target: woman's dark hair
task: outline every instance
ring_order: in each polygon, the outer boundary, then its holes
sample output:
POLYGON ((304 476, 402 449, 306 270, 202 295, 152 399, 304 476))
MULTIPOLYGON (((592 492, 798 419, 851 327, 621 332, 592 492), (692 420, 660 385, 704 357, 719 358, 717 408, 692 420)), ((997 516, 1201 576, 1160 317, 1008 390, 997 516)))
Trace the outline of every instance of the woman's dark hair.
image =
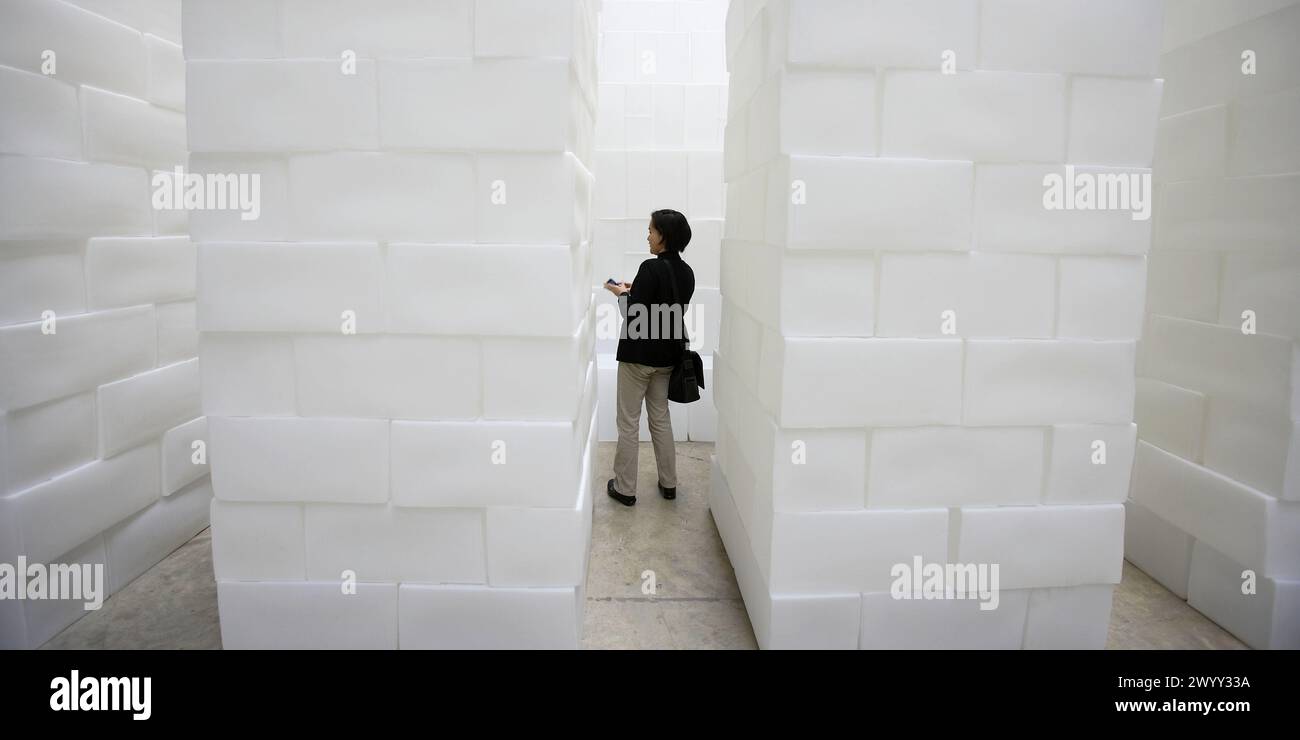
POLYGON ((692 232, 686 217, 680 212, 669 209, 663 209, 652 212, 651 221, 657 231, 661 234, 666 248, 677 253, 683 252, 691 240, 692 232))

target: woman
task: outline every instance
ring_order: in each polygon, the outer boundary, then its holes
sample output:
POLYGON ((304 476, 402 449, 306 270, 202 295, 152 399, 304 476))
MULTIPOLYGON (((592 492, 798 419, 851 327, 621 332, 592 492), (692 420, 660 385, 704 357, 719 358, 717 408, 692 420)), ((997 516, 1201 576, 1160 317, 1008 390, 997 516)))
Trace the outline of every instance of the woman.
POLYGON ((616 355, 619 365, 617 385, 617 425, 619 437, 614 463, 614 477, 607 482, 607 495, 629 507, 636 503, 639 419, 643 400, 658 471, 658 488, 665 499, 675 499, 677 486, 674 442, 667 397, 669 381, 673 368, 681 359, 685 334, 684 312, 693 294, 694 284, 693 271, 680 256, 691 239, 691 228, 681 212, 666 209, 652 212, 648 228, 647 244, 654 258, 643 261, 632 283, 606 283, 606 288, 619 297, 620 310, 625 320, 616 355))

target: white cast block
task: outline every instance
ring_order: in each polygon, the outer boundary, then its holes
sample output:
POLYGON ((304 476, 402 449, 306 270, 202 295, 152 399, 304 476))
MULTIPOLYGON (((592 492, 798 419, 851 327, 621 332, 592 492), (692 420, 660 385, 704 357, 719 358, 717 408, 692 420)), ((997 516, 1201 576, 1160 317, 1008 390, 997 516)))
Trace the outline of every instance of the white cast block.
POLYGON ((585 10, 585 2, 571 0, 477 0, 474 5, 474 55, 482 57, 567 57, 573 54, 579 39, 575 38, 575 15, 585 10))
POLYGON ((1009 69, 1031 71, 1048 71, 1153 78, 1157 72, 1164 4, 1156 0, 1065 0, 1043 4, 1032 0, 991 0, 981 5, 980 40, 980 67, 987 69, 1009 69))
POLYGON ((784 341, 779 422, 786 427, 902 425, 958 423, 961 412, 962 342, 953 340, 873 339, 790 339, 784 341), (874 380, 863 384, 865 376, 874 380))
MULTIPOLYGON (((868 440, 865 431, 844 429, 777 430, 771 455, 772 463, 771 482, 774 510, 781 512, 813 512, 837 510, 861 510, 865 503, 868 440)), ((747 423, 731 415, 731 409, 720 410, 725 418, 730 418, 743 428, 747 423)), ((771 422, 763 418, 763 423, 770 426, 771 422)))
POLYGON ((164 432, 162 436, 162 496, 169 496, 194 481, 208 474, 207 451, 207 417, 199 417, 164 432), (196 449, 195 442, 203 442, 201 448, 196 449), (204 450, 201 457, 198 453, 199 449, 204 450))
POLYGON ((84 151, 87 159, 167 170, 185 163, 187 156, 186 133, 186 118, 183 114, 152 105, 146 101, 82 85, 79 96, 83 126, 84 151))
POLYGON ((45 310, 53 311, 58 315, 84 313, 86 308, 83 243, 79 241, 57 241, 3 242, 0 248, 0 325, 38 321, 45 310))
POLYGON ((476 509, 434 508, 400 508, 387 505, 309 504, 305 506, 305 523, 307 579, 323 581, 341 579, 345 571, 353 571, 357 580, 411 583, 482 583, 486 580, 483 512, 476 509))
POLYGON ((432 586, 403 584, 400 588, 399 614, 402 649, 540 649, 576 649, 582 612, 575 588, 492 588, 480 586, 432 586))
POLYGON ((293 217, 291 233, 299 238, 335 241, 343 238, 453 242, 467 242, 473 238, 474 176, 474 164, 469 154, 449 153, 332 152, 291 157, 288 167, 293 217))
POLYGON ((1009 255, 993 253, 968 253, 964 254, 885 254, 882 258, 877 334, 881 336, 910 337, 938 337, 947 334, 986 337, 1051 337, 1056 293, 1056 263, 1052 258, 1033 255, 1009 255))
POLYGON ((146 32, 144 39, 147 51, 148 69, 148 99, 152 104, 179 111, 185 111, 185 61, 182 48, 179 44, 146 32))
POLYGON ((1125 559, 1163 585, 1180 598, 1186 599, 1191 555, 1194 539, 1184 531, 1162 519, 1145 507, 1130 499, 1125 502, 1125 559))
MULTIPOLYGON (((774 167, 768 179, 768 239, 774 243, 813 249, 968 250, 971 237, 971 185, 974 169, 970 162, 836 157, 791 157, 788 173, 774 167), (797 205, 790 202, 802 189, 807 201, 797 205)), ((728 203, 733 201, 730 180, 728 203)))
POLYGON ((378 5, 359 4, 348 0, 286 0, 281 12, 284 34, 284 55, 288 57, 337 58, 343 49, 350 49, 360 58, 443 57, 470 57, 473 53, 472 20, 474 0, 449 0, 433 3, 416 0, 386 0, 378 5))
POLYGON ((896 599, 889 593, 863 593, 862 598, 862 617, 860 650, 889 650, 912 649, 922 650, 1017 649, 1021 647, 1026 617, 1029 591, 1024 590, 1001 590, 996 609, 980 610, 981 599, 896 599))
POLYGON ((948 536, 948 512, 943 509, 915 509, 904 511, 878 511, 803 513, 777 513, 773 519, 770 587, 775 593, 804 594, 826 594, 888 590, 892 580, 891 569, 896 563, 911 563, 914 556, 920 555, 925 562, 943 562, 947 554, 948 536))
POLYGON ((45 59, 43 52, 50 49, 56 52, 56 72, 58 79, 71 84, 86 84, 143 98, 147 85, 147 68, 145 44, 139 31, 65 2, 47 2, 43 0, 14 0, 6 4, 5 23, 0 32, 0 64, 39 73, 45 59))
POLYGON ((1138 377, 1136 381, 1135 416, 1139 435, 1143 440, 1185 459, 1200 463, 1204 427, 1206 400, 1204 394, 1152 379, 1138 377))
POLYGON ((199 387, 200 380, 199 361, 195 358, 100 386, 97 395, 100 457, 109 457, 129 448, 158 438, 167 430, 183 422, 193 419, 201 414, 199 387))
POLYGON ((199 277, 198 322, 201 331, 285 331, 342 333, 346 311, 353 312, 356 333, 380 330, 384 324, 379 295, 383 269, 378 245, 371 243, 200 243, 199 248, 199 277))
POLYGON ((1258 569, 1261 575, 1288 578, 1300 577, 1300 502, 1277 500, 1211 470, 1184 460, 1141 441, 1137 447, 1132 486, 1132 498, 1160 517, 1247 567, 1258 569))
POLYGON ((86 245, 86 276, 88 301, 92 309, 155 303, 195 297, 196 253, 194 244, 187 237, 135 238, 91 238, 86 245))
POLYGON ((7 67, 0 67, 0 95, 11 101, 22 101, 22 105, 7 105, 0 113, 0 152, 67 159, 82 159, 81 131, 76 88, 55 77, 7 67))
POLYGON ((917 427, 902 429, 876 429, 871 435, 869 473, 866 499, 868 508, 908 509, 926 507, 976 505, 1026 505, 1038 503, 1041 494, 1044 435, 1040 429, 937 427, 917 427))
POLYGON ((1137 424, 1119 425, 1054 425, 1051 434, 1051 451, 1044 502, 1050 504, 1121 503, 1127 498, 1136 442, 1137 424))
POLYGON ((204 479, 169 497, 160 500, 104 533, 108 562, 107 572, 109 592, 115 593, 172 553, 209 525, 209 513, 212 496, 210 483, 204 479))
POLYGON ((1069 138, 1066 161, 1081 164, 1150 167, 1154 156, 1156 129, 1163 80, 1128 80, 1094 77, 1072 77, 1070 84, 1069 138))
POLYGON ((975 425, 1077 423, 1126 423, 1132 420, 1135 352, 1133 342, 1092 342, 1045 340, 974 340, 966 342, 963 422, 975 425))
POLYGON ((1193 548, 1188 591, 1188 603, 1234 634, 1254 649, 1278 649, 1295 650, 1300 644, 1300 581, 1257 577, 1255 594, 1244 594, 1242 587, 1244 566, 1198 540, 1193 548))
POLYGON ((585 300, 579 308, 570 297, 576 288, 571 265, 570 246, 523 246, 416 244, 388 244, 385 298, 391 331, 423 333, 570 337, 579 325, 579 310, 587 308, 585 300), (503 283, 512 285, 512 300, 503 300, 494 290, 503 283), (520 312, 515 304, 531 306, 528 312, 520 312))
POLYGON ((190 235, 196 241, 286 241, 292 227, 292 211, 289 198, 288 163, 286 158, 272 155, 236 155, 221 153, 191 153, 189 160, 188 174, 203 176, 205 183, 219 176, 224 183, 240 181, 241 176, 249 189, 241 192, 242 201, 230 201, 227 187, 228 208, 196 209, 187 211, 190 235), (254 200, 254 178, 256 178, 256 200, 254 200))
POLYGON ((1057 336, 1096 339, 1137 339, 1141 331, 1146 280, 1146 263, 1142 257, 1062 257, 1060 261, 1059 282, 1059 313, 1057 319, 1057 336))
POLYGON ((1069 587, 1033 589, 1030 594, 1023 648, 1030 649, 1100 650, 1106 646, 1114 585, 1086 585, 1069 587))
POLYGON ((494 505, 573 508, 580 479, 581 449, 573 422, 412 422, 396 421, 392 423, 392 499, 398 506, 490 506, 494 505))
POLYGON ((209 416, 209 449, 214 490, 217 497, 227 501, 378 503, 388 500, 389 482, 389 424, 386 420, 306 418, 242 418, 209 416))
POLYGON ((1219 289, 1222 259, 1219 254, 1210 252, 1155 250, 1148 256, 1147 313, 1214 323, 1219 315, 1219 289))
POLYGON ((190 150, 215 152, 300 151, 339 149, 374 149, 378 143, 378 114, 376 69, 374 61, 357 59, 355 74, 343 74, 340 59, 319 59, 212 61, 191 59, 186 66, 186 82, 188 138, 190 150))
POLYGON ((1124 515, 1123 506, 1115 505, 962 508, 960 514, 959 546, 956 562, 999 564, 1001 589, 1119 583, 1122 571, 1124 515))
POLYGON ((886 75, 883 88, 882 140, 881 151, 884 156, 935 159, 967 158, 991 162, 1060 161, 1065 154, 1065 80, 1061 75, 979 71, 950 75, 935 72, 892 72, 886 75))
POLYGON ((22 408, 94 388, 103 383, 152 368, 155 364, 156 326, 151 305, 56 318, 53 333, 42 333, 42 322, 0 327, 0 408, 7 410, 22 408))
POLYGON ((200 338, 199 351, 203 413, 208 415, 235 416, 286 416, 296 414, 294 348, 292 339, 285 335, 238 333, 206 332, 200 338))
POLYGON ((210 509, 213 567, 218 581, 275 581, 304 580, 306 571, 304 508, 301 504, 245 503, 225 501, 213 498, 210 509))
POLYGON ((182 3, 182 32, 184 40, 183 49, 187 60, 222 58, 239 59, 265 59, 283 57, 281 14, 281 3, 267 3, 262 0, 188 0, 182 3))
POLYGON ((853 650, 858 648, 861 598, 857 593, 847 594, 807 596, 778 594, 771 596, 771 631, 763 648, 773 650, 853 650))
POLYGON ((871 254, 827 254, 805 255, 796 253, 783 257, 781 264, 781 330, 783 336, 872 336, 874 323, 875 257, 871 254))
POLYGON ((160 467, 159 446, 155 443, 135 448, 113 458, 91 462, 20 493, 16 501, 22 528, 26 554, 32 560, 48 561, 74 547, 154 502, 160 497, 159 471, 160 467))
POLYGON ((786 154, 842 156, 872 156, 876 155, 876 80, 874 74, 860 72, 788 71, 780 77, 779 151, 786 154))
POLYGON ((1264 407, 1291 409, 1292 416, 1300 406, 1300 393, 1296 393, 1293 374, 1300 362, 1291 339, 1262 334, 1248 335, 1241 333, 1239 326, 1227 327, 1154 315, 1149 321, 1144 341, 1147 364, 1144 375, 1193 390, 1264 407))
POLYGON ((0 434, 6 452, 0 455, 0 461, 5 463, 5 475, 0 477, 0 483, 7 481, 5 492, 20 491, 96 459, 98 455, 95 396, 94 392, 77 394, 39 405, 5 414, 0 425, 7 434, 0 434))
POLYGON ((0 155, 0 239, 82 237, 93 235, 145 235, 153 233, 149 181, 145 169, 110 164, 0 155), (49 193, 59 193, 59 198, 50 198, 49 193))
POLYGON ((197 329, 196 301, 183 301, 157 304, 154 306, 158 330, 158 340, 157 361, 159 365, 170 364, 198 356, 199 335, 197 329))
POLYGON ((518 338, 489 338, 482 341, 483 373, 483 415, 485 419, 520 420, 565 420, 574 418, 577 405, 581 399, 589 367, 592 363, 593 336, 589 322, 570 340, 534 337, 518 338))
POLYGON ((396 649, 398 642, 398 584, 357 583, 355 593, 344 593, 337 582, 252 582, 218 581, 218 598, 223 648, 239 650, 254 649, 396 649))
POLYGON ((300 336, 293 339, 298 411, 305 416, 363 417, 405 419, 475 418, 480 415, 482 390, 479 341, 466 338, 391 335, 385 336, 300 336))
POLYGON ((584 478, 585 488, 579 492, 578 507, 571 509, 545 508, 488 507, 486 517, 488 583, 495 587, 556 587, 581 585, 585 579, 584 567, 590 543, 590 520, 584 515, 591 502, 590 479, 584 478))
POLYGON ((416 59, 384 60, 379 63, 379 115, 380 139, 384 147, 410 149, 538 151, 564 152, 570 128, 570 104, 577 89, 571 86, 568 63, 560 59, 514 59, 416 59), (447 100, 457 100, 457 115, 447 115, 447 100))
POLYGON ((1300 423, 1292 419, 1285 409, 1271 408, 1242 403, 1211 395, 1205 419, 1203 465, 1270 496, 1291 500, 1300 499, 1300 431, 1296 430, 1300 423))
MULTIPOLYGON (((78 599, 50 599, 30 600, 19 602, 25 614, 27 649, 37 649, 72 624, 86 615, 85 601, 78 599)), ((48 563, 87 565, 93 566, 102 565, 107 573, 108 561, 103 536, 97 535, 48 563)), ((105 596, 109 595, 105 583, 105 596)))

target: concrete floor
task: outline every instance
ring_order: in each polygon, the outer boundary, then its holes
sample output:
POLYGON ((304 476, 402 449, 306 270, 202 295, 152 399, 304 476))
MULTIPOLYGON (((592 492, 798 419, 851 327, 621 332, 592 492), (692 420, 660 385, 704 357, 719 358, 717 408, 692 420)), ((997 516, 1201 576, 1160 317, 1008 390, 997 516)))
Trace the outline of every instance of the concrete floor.
MULTIPOLYGON (((712 443, 678 443, 679 484, 677 501, 664 501, 655 489, 656 473, 650 444, 640 445, 638 503, 626 508, 603 495, 614 453, 614 443, 600 443, 598 449, 592 550, 588 577, 584 648, 595 649, 754 649, 757 645, 729 562, 708 509, 706 499, 712 443), (643 594, 644 572, 654 571, 655 594, 643 594)), ((42 649, 221 649, 209 532, 205 530, 92 612, 48 642, 42 649)), ((1126 561, 1121 584, 1115 590, 1107 649, 1244 649, 1243 644, 1126 561)))

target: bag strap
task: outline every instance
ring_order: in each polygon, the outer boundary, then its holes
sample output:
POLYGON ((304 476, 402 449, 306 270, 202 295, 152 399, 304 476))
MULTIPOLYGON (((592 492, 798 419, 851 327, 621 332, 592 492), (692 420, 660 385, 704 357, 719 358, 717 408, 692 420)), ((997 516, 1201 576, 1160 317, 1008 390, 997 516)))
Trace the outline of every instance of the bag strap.
POLYGON ((668 270, 671 292, 672 303, 681 306, 682 314, 682 323, 683 345, 685 348, 689 348, 690 340, 686 330, 685 319, 686 306, 680 305, 675 277, 675 272, 672 267, 669 258, 665 258, 660 260, 664 263, 668 270))

